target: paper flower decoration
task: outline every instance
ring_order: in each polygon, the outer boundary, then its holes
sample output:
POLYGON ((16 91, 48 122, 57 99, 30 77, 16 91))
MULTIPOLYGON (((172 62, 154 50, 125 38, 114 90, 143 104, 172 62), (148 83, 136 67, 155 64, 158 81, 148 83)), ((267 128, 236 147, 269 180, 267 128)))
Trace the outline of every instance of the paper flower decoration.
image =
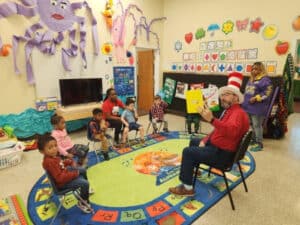
POLYGON ((101 48, 102 53, 105 55, 111 54, 112 50, 112 48, 113 48, 111 43, 104 43, 101 48))
POLYGON ((265 23, 261 21, 261 18, 257 17, 259 18, 257 18, 253 21, 251 21, 251 26, 249 32, 252 32, 259 33, 260 29, 264 24, 265 23))
POLYGON ((267 40, 271 40, 275 38, 278 34, 278 30, 277 26, 272 24, 273 25, 269 25, 265 26, 265 27, 262 32, 262 34, 263 38, 267 40))
POLYGON ((234 24, 231 20, 227 20, 227 21, 223 23, 222 28, 223 33, 227 34, 226 35, 232 32, 233 30, 234 24))

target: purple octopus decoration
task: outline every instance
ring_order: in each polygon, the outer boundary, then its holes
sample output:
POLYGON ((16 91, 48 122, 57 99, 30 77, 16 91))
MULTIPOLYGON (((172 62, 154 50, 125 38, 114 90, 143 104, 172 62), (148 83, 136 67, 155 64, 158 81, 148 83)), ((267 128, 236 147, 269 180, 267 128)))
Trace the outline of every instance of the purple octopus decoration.
POLYGON ((26 71, 27 75, 27 80, 30 84, 34 84, 34 79, 31 61, 31 54, 34 47, 35 47, 45 54, 54 55, 57 47, 64 39, 64 32, 68 32, 69 39, 71 44, 69 48, 62 48, 62 63, 66 71, 71 71, 69 61, 70 57, 77 57, 78 45, 84 67, 87 67, 86 55, 85 51, 86 41, 85 18, 76 15, 75 10, 85 7, 92 19, 92 32, 94 48, 94 54, 98 56, 99 48, 97 26, 96 28, 97 22, 93 14, 91 9, 86 1, 70 3, 69 0, 21 0, 21 4, 13 2, 7 2, 0 4, 0 19, 8 17, 15 14, 22 15, 26 17, 33 17, 38 15, 40 18, 39 22, 26 29, 24 36, 13 35, 13 40, 14 68, 16 73, 20 74, 17 64, 16 57, 18 46, 20 42, 25 42, 26 71), (80 40, 78 44, 75 41, 76 29, 72 26, 78 23, 80 40))

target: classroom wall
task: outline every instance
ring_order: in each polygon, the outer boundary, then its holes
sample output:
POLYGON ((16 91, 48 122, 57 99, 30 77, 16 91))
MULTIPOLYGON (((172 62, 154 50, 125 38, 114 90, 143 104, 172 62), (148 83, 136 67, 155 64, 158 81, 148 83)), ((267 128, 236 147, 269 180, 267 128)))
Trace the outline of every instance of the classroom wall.
MULTIPOLYGON (((183 61, 183 53, 194 52, 199 53, 200 43, 219 40, 232 40, 233 45, 231 50, 258 48, 258 55, 257 59, 264 62, 273 61, 277 62, 276 73, 270 75, 275 75, 282 74, 283 67, 286 59, 286 55, 278 55, 275 51, 275 45, 278 40, 288 41, 290 44, 290 51, 293 55, 295 51, 295 40, 300 38, 300 31, 296 32, 292 27, 292 21, 300 14, 298 6, 299 2, 295 0, 285 2, 281 1, 261 0, 244 1, 236 0, 218 0, 208 1, 190 0, 186 1, 176 0, 164 0, 164 14, 168 19, 164 25, 164 34, 163 49, 161 57, 162 60, 161 69, 165 71, 171 71, 171 66, 175 63, 186 63, 201 61, 198 59, 190 61, 183 61), (206 31, 210 24, 215 23, 221 25, 228 20, 232 20, 234 24, 233 32, 226 35, 220 30, 216 31, 213 37, 210 32, 206 32, 206 36, 199 40, 194 40, 188 45, 184 39, 185 34, 191 32, 194 34, 197 29, 203 27, 206 31), (272 40, 265 40, 262 34, 263 27, 271 24, 275 24, 279 31, 277 37, 272 40), (259 16, 264 23, 259 33, 249 32, 250 22, 256 19, 259 16), (249 23, 246 31, 238 31, 235 22, 238 20, 243 20, 249 18, 249 23), (174 44, 177 40, 181 41, 183 45, 181 51, 176 52, 174 48, 174 44)), ((252 62, 257 60, 248 60, 252 62)))
MULTIPOLYGON (((228 0, 225 2, 221 0, 206 1, 190 0, 186 1, 178 0, 121 0, 125 8, 130 4, 134 4, 143 10, 143 13, 149 21, 154 18, 165 16, 167 17, 167 21, 154 23, 152 29, 159 35, 160 43, 160 86, 162 82, 162 71, 170 71, 171 65, 175 62, 182 62, 182 57, 184 52, 197 52, 199 49, 199 43, 214 40, 232 40, 233 45, 233 49, 254 48, 258 48, 259 52, 257 60, 277 62, 277 69, 276 74, 281 74, 286 57, 286 55, 279 56, 274 51, 276 40, 284 40, 289 41, 291 46, 290 51, 294 54, 295 44, 295 40, 300 39, 300 33, 293 30, 291 24, 295 17, 299 15, 299 10, 297 9, 298 1, 291 0, 286 3, 278 1, 264 0, 243 1, 237 0, 228 0), (279 30, 278 36, 273 40, 265 40, 260 33, 250 33, 246 31, 239 32, 235 30, 231 33, 227 35, 220 31, 216 32, 214 36, 206 35, 206 37, 188 44, 184 40, 184 33, 193 32, 200 27, 207 28, 208 24, 215 23, 222 24, 225 20, 230 19, 234 21, 249 18, 250 21, 259 16, 265 24, 275 24, 279 30), (178 40, 182 41, 183 47, 179 53, 174 50, 174 43, 178 40)), ((12 53, 7 57, 0 57, 0 88, 1 92, 0 99, 1 105, 0 110, 0 114, 19 113, 23 111, 27 108, 35 106, 36 93, 35 86, 30 84, 26 81, 25 66, 24 44, 21 44, 18 53, 17 61, 21 74, 17 76, 14 71, 12 53)), ((16 15, 8 18, 4 18, 0 19, 0 35, 3 43, 11 43, 12 35, 23 35, 26 29, 31 25, 39 20, 38 16, 31 18, 16 15)), ((98 22, 98 29, 100 46, 105 42, 110 42, 111 38, 110 34, 107 30, 101 12, 104 8, 105 0, 87 0, 92 8, 98 22)), ((146 38, 145 32, 138 32, 138 41, 135 47, 144 48, 156 48, 156 39, 151 34, 149 42, 146 38)), ((85 17, 87 21, 87 41, 86 52, 91 55, 93 51, 90 20, 86 14, 86 10, 83 9, 76 12, 76 15, 85 17)), ((126 25, 126 33, 125 46, 129 46, 132 36, 133 24, 129 19, 126 25)), ((58 49, 58 53, 55 57, 59 57, 61 47, 68 47, 70 43, 67 38, 58 49)), ((54 66, 62 66, 56 65, 44 64, 44 71, 54 66)), ((134 47, 130 48, 134 56, 136 55, 134 47)), ((119 13, 119 9, 115 9, 115 16, 119 13)), ((0 0, 0 4, 6 2, 6 0, 0 0)), ((114 59, 113 65, 117 65, 114 59)), ((78 45, 78 35, 76 39, 78 45)), ((128 65, 127 61, 124 65, 128 65)), ((73 0, 70 2, 77 2, 73 0)))
MULTIPOLYGON (((20 44, 18 52, 17 61, 21 74, 17 76, 14 71, 13 58, 12 52, 8 57, 0 57, 0 88, 1 92, 0 99, 1 105, 0 110, 0 114, 19 113, 30 107, 35 107, 35 99, 40 96, 36 96, 36 89, 35 85, 28 84, 26 77, 26 70, 24 44, 20 44)), ((22 36, 31 25, 39 21, 39 15, 29 19, 19 15, 15 15, 8 18, 0 18, 0 36, 4 44, 12 43, 12 35, 22 36)), ((68 48, 70 44, 67 34, 65 33, 65 39, 58 47, 55 56, 43 56, 43 54, 35 54, 33 65, 40 65, 33 68, 35 73, 42 76, 50 71, 55 71, 52 67, 60 67, 60 72, 62 66, 60 62, 61 52, 61 47, 68 48), (56 60, 46 60, 52 57, 56 60), (42 63, 36 62, 40 58, 42 63)), ((154 18, 162 17, 163 13, 162 5, 160 0, 121 0, 125 10, 129 4, 137 5, 142 11, 141 13, 134 9, 131 11, 136 17, 145 16, 148 22, 154 18)), ((110 32, 108 30, 101 12, 104 10, 106 0, 86 0, 92 9, 97 21, 98 35, 100 47, 100 55, 101 53, 101 47, 103 43, 112 41, 110 32)), ((91 30, 91 20, 84 8, 76 11, 76 16, 80 16, 86 18, 86 54, 89 56, 93 55, 93 48, 91 30)), ((150 48, 156 48, 156 40, 152 34, 148 41, 143 30, 142 30, 138 32, 138 39, 135 47, 150 48)), ((129 47, 133 37, 133 32, 134 22, 132 18, 126 19, 126 34, 124 46, 132 52, 134 56, 136 55, 134 46, 129 47)), ((67 78, 84 76, 88 78, 89 74, 85 71, 80 72, 77 65, 76 69, 70 72, 65 72, 61 75, 67 78)), ((153 25, 152 30, 161 36, 162 32, 163 22, 158 22, 153 25)), ((116 6, 117 0, 113 0, 114 4, 114 15, 121 15, 121 10, 120 5, 116 6)), ((123 63, 117 63, 113 56, 113 65, 120 66, 129 66, 128 59, 123 63)), ((76 44, 79 44, 79 36, 77 32, 76 39, 76 44)), ((100 67, 91 64, 87 66, 98 68, 100 67)), ((7 2, 7 0, 0 0, 0 4, 7 2)), ((78 0, 72 0, 69 2, 78 2, 78 0)), ((56 74, 54 79, 58 79, 56 74)), ((43 97, 52 97, 50 96, 42 96, 43 97)), ((22 3, 16 0, 17 3, 22 3)), ((49 85, 54 82, 49 82, 49 85)))

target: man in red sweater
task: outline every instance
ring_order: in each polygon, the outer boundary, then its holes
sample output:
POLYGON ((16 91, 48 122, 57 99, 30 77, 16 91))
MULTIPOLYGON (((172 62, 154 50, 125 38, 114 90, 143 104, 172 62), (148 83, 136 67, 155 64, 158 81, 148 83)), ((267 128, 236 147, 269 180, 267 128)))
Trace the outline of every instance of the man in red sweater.
POLYGON ((237 147, 245 133, 249 130, 249 119, 247 114, 240 106, 244 99, 243 95, 240 91, 243 77, 240 73, 234 72, 229 74, 228 85, 220 88, 219 93, 222 107, 224 108, 224 112, 219 119, 215 118, 210 110, 206 107, 199 109, 199 112, 203 119, 211 123, 214 129, 209 135, 202 139, 196 138, 191 140, 189 147, 184 148, 182 155, 182 160, 179 178, 183 184, 180 186, 169 188, 169 192, 176 195, 185 196, 193 196, 195 192, 192 185, 194 169, 199 163, 204 163, 216 165, 226 165, 231 162, 237 149, 237 147))
POLYGON ((40 152, 44 155, 43 164, 42 162, 43 167, 48 174, 53 178, 57 188, 60 190, 69 189, 73 189, 75 190, 80 188, 80 195, 83 200, 85 204, 79 201, 77 205, 84 213, 92 213, 91 207, 89 204, 89 183, 87 179, 86 170, 81 167, 75 167, 75 162, 71 158, 67 158, 63 160, 58 154, 58 149, 57 142, 55 138, 47 134, 39 137, 38 142, 38 148, 40 152))

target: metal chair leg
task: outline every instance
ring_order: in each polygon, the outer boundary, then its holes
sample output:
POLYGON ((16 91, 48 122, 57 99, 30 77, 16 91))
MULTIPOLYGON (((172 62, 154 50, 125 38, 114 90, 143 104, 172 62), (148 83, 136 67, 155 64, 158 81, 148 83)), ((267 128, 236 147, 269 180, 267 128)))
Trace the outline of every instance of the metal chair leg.
POLYGON ((92 214, 95 214, 95 212, 93 208, 84 200, 81 198, 80 194, 78 189, 74 191, 73 192, 74 196, 76 197, 78 201, 79 201, 90 210, 91 210, 92 214))
POLYGON ((60 210, 62 206, 62 202, 64 201, 64 197, 63 195, 62 200, 59 200, 59 205, 51 221, 50 225, 52 225, 57 217, 60 210))
POLYGON ((242 170, 241 166, 239 162, 237 162, 241 176, 243 183, 245 191, 246 192, 248 192, 248 190, 244 176, 242 170))
POLYGON ((194 188, 196 183, 197 177, 197 175, 200 168, 200 164, 199 163, 197 167, 194 168, 194 172, 193 182, 192 186, 193 185, 194 188), (196 168, 196 171, 195 169, 196 168))
POLYGON ((231 204, 232 210, 235 210, 235 208, 231 194, 231 191, 230 191, 226 175, 225 176, 225 172, 223 172, 223 176, 225 183, 228 195, 229 195, 230 202, 231 204))

